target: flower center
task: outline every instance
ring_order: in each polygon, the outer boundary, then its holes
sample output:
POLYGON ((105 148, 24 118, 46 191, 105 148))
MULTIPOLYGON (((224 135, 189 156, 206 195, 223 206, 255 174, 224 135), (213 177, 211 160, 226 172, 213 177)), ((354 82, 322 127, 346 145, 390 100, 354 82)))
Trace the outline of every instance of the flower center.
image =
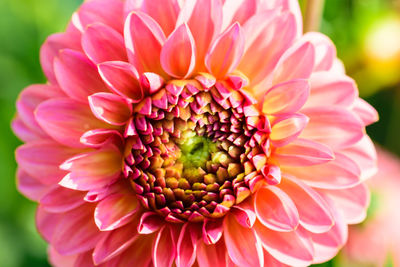
POLYGON ((265 151, 269 149, 267 135, 259 131, 260 116, 251 98, 239 90, 234 90, 227 82, 205 82, 205 76, 199 79, 180 81, 170 81, 166 86, 136 105, 130 128, 131 134, 127 137, 125 159, 128 167, 124 174, 130 180, 139 200, 144 208, 155 211, 171 222, 200 221, 206 218, 218 218, 224 216, 230 207, 241 202, 249 196, 252 181, 256 180, 260 173, 257 162, 262 158, 266 161, 265 151))

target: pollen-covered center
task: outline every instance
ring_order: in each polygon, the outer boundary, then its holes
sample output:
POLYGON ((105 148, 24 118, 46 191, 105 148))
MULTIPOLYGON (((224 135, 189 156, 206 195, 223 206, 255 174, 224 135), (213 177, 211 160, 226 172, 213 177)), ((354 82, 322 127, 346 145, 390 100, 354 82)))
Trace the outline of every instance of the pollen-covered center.
POLYGON ((127 130, 127 144, 125 153, 126 169, 125 174, 130 181, 143 207, 156 212, 171 222, 200 221, 206 217, 211 218, 222 217, 233 205, 241 202, 249 196, 252 185, 262 173, 261 167, 267 164, 268 135, 259 130, 262 119, 254 105, 255 101, 239 88, 233 89, 233 85, 228 82, 207 82, 205 77, 201 76, 192 80, 172 81, 155 93, 133 107, 135 112, 127 130))

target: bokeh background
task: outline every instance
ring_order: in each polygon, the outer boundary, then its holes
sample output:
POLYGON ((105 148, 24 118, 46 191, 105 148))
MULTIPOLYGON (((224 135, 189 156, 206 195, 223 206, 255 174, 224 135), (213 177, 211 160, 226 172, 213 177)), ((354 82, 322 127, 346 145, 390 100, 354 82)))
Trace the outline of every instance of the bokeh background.
MULTIPOLYGON (((15 102, 21 90, 29 84, 46 82, 39 63, 39 50, 47 35, 63 30, 73 11, 81 4, 82 0, 0 0, 0 176, 0 267, 49 266, 46 259, 46 245, 37 232, 34 225, 35 205, 17 192, 15 182, 15 173, 16 165, 13 152, 20 142, 13 134, 9 126, 15 112, 15 102)), ((357 80, 360 91, 360 95, 375 107, 380 114, 380 121, 367 129, 374 141, 395 154, 400 155, 400 0, 326 0, 320 30, 331 38, 337 46, 338 54, 345 64, 348 74, 357 80)), ((341 266, 337 259, 319 266, 341 266)), ((390 257, 384 266, 392 266, 390 257)))

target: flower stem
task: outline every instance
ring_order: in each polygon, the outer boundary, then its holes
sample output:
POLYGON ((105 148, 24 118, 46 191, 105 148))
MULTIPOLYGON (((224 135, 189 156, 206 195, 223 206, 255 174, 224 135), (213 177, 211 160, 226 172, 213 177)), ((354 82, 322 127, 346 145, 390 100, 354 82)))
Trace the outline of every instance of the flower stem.
POLYGON ((313 31, 318 31, 320 26, 324 4, 324 0, 307 0, 305 4, 304 28, 305 33, 306 32, 313 31))

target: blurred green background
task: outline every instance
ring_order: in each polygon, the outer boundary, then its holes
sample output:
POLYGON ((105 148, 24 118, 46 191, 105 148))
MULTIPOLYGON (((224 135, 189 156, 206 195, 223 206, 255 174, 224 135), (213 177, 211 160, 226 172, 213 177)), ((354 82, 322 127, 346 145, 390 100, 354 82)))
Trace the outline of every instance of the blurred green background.
MULTIPOLYGON (((5 267, 38 266, 48 266, 46 258, 46 244, 36 232, 34 224, 35 204, 18 193, 15 184, 15 167, 14 150, 20 143, 10 130, 10 124, 15 112, 15 102, 20 91, 29 84, 46 82, 39 63, 39 50, 46 37, 52 33, 62 31, 74 10, 81 4, 82 0, 0 0, 0 152, 0 171, 2 175, 0 182, 0 266, 5 267)), ((337 46, 338 54, 345 64, 349 75, 355 78, 359 84, 360 94, 380 112, 380 121, 369 127, 368 131, 374 140, 389 150, 400 155, 400 144, 399 139, 400 130, 400 1, 378 0, 326 0, 321 27, 321 31, 329 36, 337 46)), ((335 266, 333 261, 322 266, 335 266)))

